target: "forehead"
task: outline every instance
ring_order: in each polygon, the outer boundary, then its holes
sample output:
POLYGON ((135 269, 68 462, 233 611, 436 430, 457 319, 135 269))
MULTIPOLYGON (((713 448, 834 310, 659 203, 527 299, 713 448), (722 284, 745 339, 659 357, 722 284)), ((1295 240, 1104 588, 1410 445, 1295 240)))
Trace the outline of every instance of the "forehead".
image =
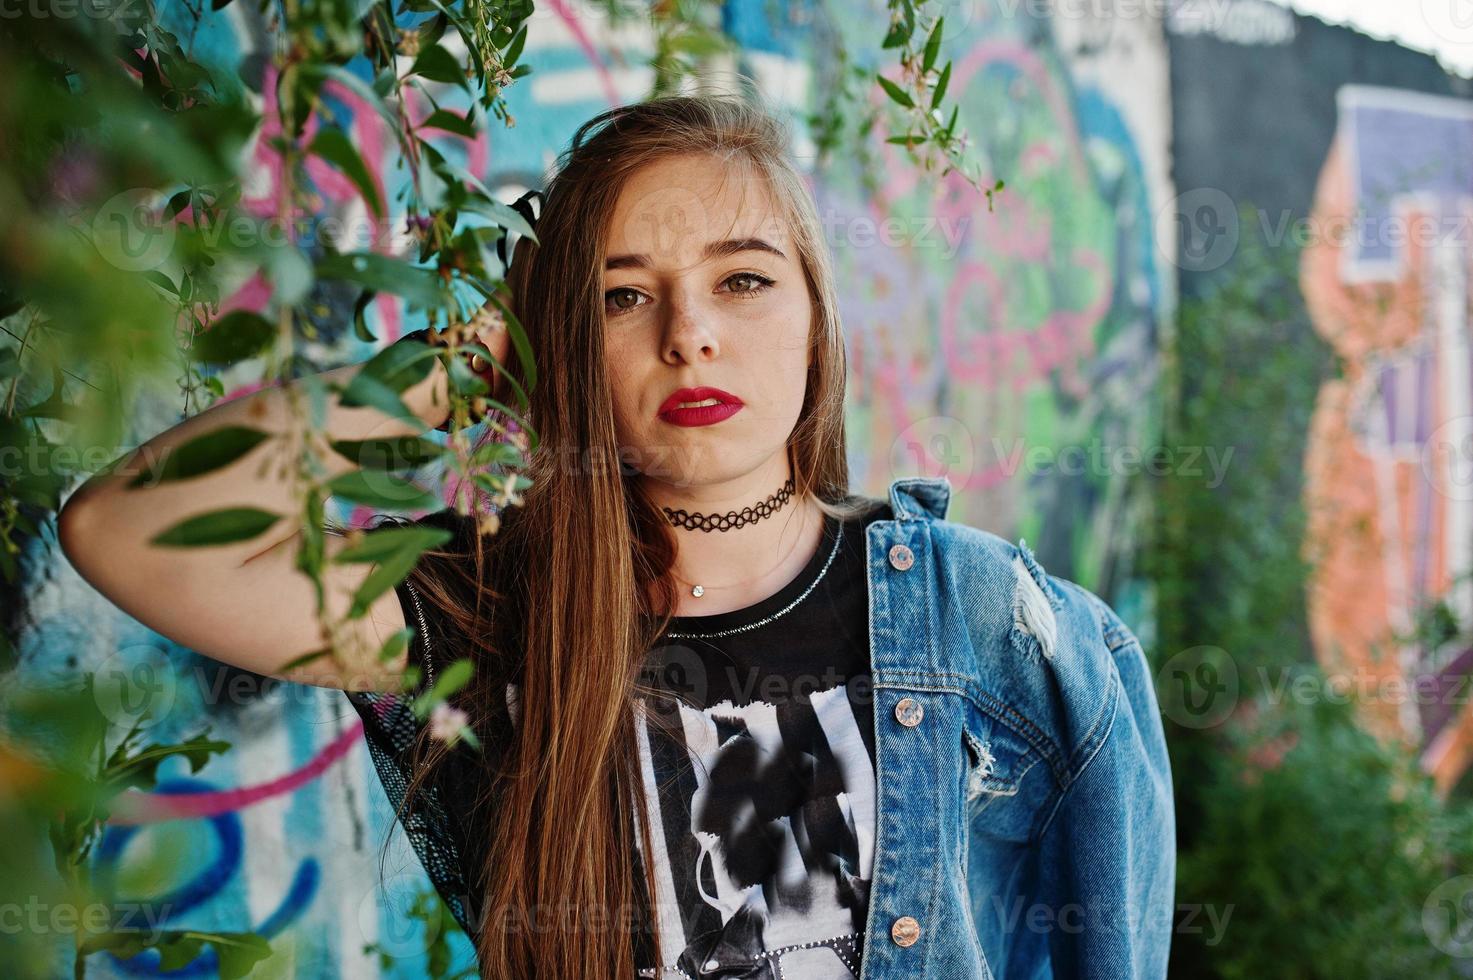
POLYGON ((643 254, 657 261, 695 263, 707 242, 746 237, 762 238, 792 256, 788 221, 763 174, 745 161, 725 161, 705 153, 660 158, 640 168, 628 179, 615 204, 606 243, 606 255, 643 254))

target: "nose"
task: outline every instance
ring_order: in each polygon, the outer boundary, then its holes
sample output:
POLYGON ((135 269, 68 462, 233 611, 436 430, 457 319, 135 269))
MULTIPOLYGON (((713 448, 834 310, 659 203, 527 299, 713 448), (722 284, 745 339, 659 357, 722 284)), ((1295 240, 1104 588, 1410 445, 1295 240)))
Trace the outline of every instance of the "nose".
POLYGON ((683 290, 679 290, 671 299, 667 307, 669 311, 662 339, 662 358, 672 364, 692 364, 700 361, 713 359, 720 354, 718 340, 709 315, 683 290))

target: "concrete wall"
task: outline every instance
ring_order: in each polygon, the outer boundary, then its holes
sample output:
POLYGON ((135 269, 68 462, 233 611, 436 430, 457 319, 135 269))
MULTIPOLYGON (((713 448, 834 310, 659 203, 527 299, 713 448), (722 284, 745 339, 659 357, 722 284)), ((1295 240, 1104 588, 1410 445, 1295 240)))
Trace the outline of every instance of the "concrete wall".
MULTIPOLYGON (((1147 516, 1140 462, 1116 454, 1157 440, 1153 410, 1158 340, 1176 296, 1174 239, 1155 235, 1155 215, 1171 201, 1169 72, 1161 23, 1144 17, 1032 17, 1026 4, 987 0, 951 4, 944 55, 955 60, 950 92, 960 99, 962 125, 1006 187, 993 209, 957 178, 930 187, 878 132, 872 142, 884 165, 878 195, 867 195, 852 162, 838 161, 811 179, 840 275, 851 366, 849 431, 854 485, 879 494, 896 475, 945 473, 955 486, 952 518, 1029 542, 1048 569, 1101 590, 1147 638, 1149 607, 1130 558, 1147 516)), ((33 553, 25 596, 34 626, 21 636, 21 675, 32 680, 92 668, 170 700, 156 735, 191 734, 204 724, 237 747, 195 775, 175 771, 159 792, 188 798, 145 801, 131 823, 116 822, 99 849, 98 872, 115 875, 120 897, 171 903, 169 926, 259 930, 272 938, 278 952, 262 975, 366 977, 381 970, 362 945, 376 940, 401 959, 384 973, 422 977, 427 936, 404 925, 404 903, 425 880, 401 835, 391 850, 387 895, 379 889, 377 847, 388 826, 388 810, 350 708, 336 691, 263 682, 172 644, 136 623, 90 589, 58 558, 33 553), (185 855, 177 879, 140 878, 143 857, 162 849, 185 855), (150 804, 166 803, 188 815, 164 820, 150 804)), ((559 0, 540 4, 525 56, 537 70, 509 93, 516 126, 470 141, 446 135, 442 148, 506 200, 534 183, 580 122, 608 106, 647 94, 649 38, 636 28, 612 29, 589 7, 559 0)), ((883 32, 883 6, 847 7, 837 24, 798 4, 773 24, 763 0, 731 0, 725 25, 745 46, 736 68, 760 78, 774 100, 798 114, 809 110, 832 74, 820 43, 828 30, 872 50, 883 32)), ((275 79, 256 5, 239 1, 199 22, 172 6, 179 36, 262 103, 270 120, 275 79)), ((381 120, 345 90, 329 85, 329 95, 392 205, 405 173, 394 170, 381 120)), ((308 305, 322 335, 311 351, 326 366, 365 358, 371 351, 352 337, 350 290, 315 292, 308 305)), ((321 214, 362 222, 366 213, 350 184, 313 163, 321 214)), ((262 138, 244 202, 262 216, 273 212, 280 166, 262 138)), ((385 341, 417 326, 393 297, 379 296, 368 321, 385 341)), ((141 406, 135 439, 144 440, 177 421, 177 404, 141 406)), ((94 977, 158 973, 156 956, 126 962, 94 957, 94 977)), ((224 308, 264 308, 270 287, 242 282, 224 308)), ((244 370, 227 387, 231 397, 250 391, 244 370)), ((211 957, 179 975, 212 975, 211 957)))

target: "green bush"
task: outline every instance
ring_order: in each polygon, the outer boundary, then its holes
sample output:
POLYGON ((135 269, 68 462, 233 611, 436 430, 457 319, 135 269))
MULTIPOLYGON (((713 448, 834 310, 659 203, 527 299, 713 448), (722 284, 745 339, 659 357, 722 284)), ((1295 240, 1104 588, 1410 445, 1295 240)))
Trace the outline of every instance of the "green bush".
MULTIPOLYGON (((1147 547, 1147 568, 1157 595, 1159 644, 1154 653, 1176 787, 1179 850, 1177 931, 1173 938, 1172 974, 1197 978, 1455 976, 1458 963, 1424 929, 1423 912, 1437 887, 1472 869, 1467 804, 1440 802, 1411 750, 1380 744, 1356 724, 1351 703, 1289 696, 1295 682, 1323 692, 1326 679, 1314 660, 1306 622, 1303 483, 1304 451, 1316 394, 1337 369, 1333 354, 1313 331, 1298 288, 1298 249, 1245 238, 1232 262, 1209 282, 1188 278, 1192 293, 1180 306, 1176 332, 1164 345, 1167 445, 1209 447, 1231 460, 1222 484, 1213 487, 1200 475, 1172 472, 1156 484, 1157 536, 1147 547), (1174 671, 1171 657, 1204 649, 1210 672, 1174 671), (1180 709, 1187 701, 1213 709, 1197 716, 1180 709)), ((1244 236, 1259 226, 1251 210, 1244 208, 1244 236)))

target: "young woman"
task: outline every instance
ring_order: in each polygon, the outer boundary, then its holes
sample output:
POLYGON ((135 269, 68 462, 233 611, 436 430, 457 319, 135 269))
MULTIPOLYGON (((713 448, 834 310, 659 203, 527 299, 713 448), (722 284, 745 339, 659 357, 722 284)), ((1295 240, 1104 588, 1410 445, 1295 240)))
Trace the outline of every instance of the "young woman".
MULTIPOLYGON (((453 533, 360 623, 371 646, 407 623, 417 632, 409 652, 367 679, 278 666, 320 646, 309 581, 294 568, 295 534, 223 548, 158 551, 146 541, 184 516, 239 503, 290 513, 288 487, 249 459, 196 480, 126 491, 116 477, 89 482, 61 515, 62 543, 77 568, 130 615, 200 652, 261 673, 344 688, 363 717, 375 761, 428 872, 475 943, 484 977, 596 980, 631 976, 761 978, 1163 977, 1171 928, 1175 853, 1170 770, 1149 671, 1138 641, 1098 596, 1043 571, 1027 547, 945 519, 950 487, 944 479, 897 479, 879 500, 849 491, 843 421, 845 357, 831 266, 812 198, 788 155, 785 129, 754 104, 724 97, 669 97, 609 110, 580 127, 547 188, 536 237, 518 245, 508 279, 539 370, 528 417, 540 435, 524 497, 491 518, 443 512, 421 522, 453 533), (482 749, 437 740, 398 691, 407 666, 422 667, 419 688, 461 656, 474 660, 475 679, 455 697, 482 749)), ((275 388, 213 408, 145 444, 154 457, 214 426, 281 422, 287 392, 275 388)), ((398 424, 370 409, 329 405, 327 429, 336 440, 398 434, 398 424)), ((445 420, 445 371, 437 369, 404 398, 428 428, 445 420)), ((328 601, 340 611, 370 568, 332 564, 328 601)), ((479 334, 498 361, 508 352, 504 332, 479 334)), ((352 464, 324 457, 329 473, 352 464)))

